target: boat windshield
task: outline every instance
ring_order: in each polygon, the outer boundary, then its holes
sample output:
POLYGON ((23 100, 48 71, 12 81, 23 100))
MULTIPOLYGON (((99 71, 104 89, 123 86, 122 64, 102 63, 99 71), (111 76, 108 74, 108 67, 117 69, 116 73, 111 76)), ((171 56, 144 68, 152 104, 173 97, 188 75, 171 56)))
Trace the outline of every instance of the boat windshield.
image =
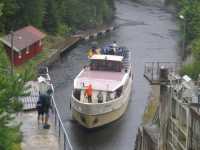
POLYGON ((100 71, 108 71, 121 72, 122 68, 122 62, 117 61, 105 60, 91 60, 90 63, 90 68, 91 70, 100 71))

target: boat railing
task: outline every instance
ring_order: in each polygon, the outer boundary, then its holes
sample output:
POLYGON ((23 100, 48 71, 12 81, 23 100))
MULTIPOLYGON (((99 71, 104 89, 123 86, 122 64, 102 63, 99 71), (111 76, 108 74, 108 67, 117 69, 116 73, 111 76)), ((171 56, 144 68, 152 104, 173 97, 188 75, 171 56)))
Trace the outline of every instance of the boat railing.
POLYGON ((82 103, 79 101, 73 96, 72 97, 71 106, 79 112, 90 115, 94 115, 103 114, 119 108, 121 107, 121 105, 125 102, 120 100, 119 99, 119 98, 113 101, 108 102, 104 103, 82 103))
MULTIPOLYGON (((126 99, 127 99, 129 95, 125 93, 122 93, 120 97, 119 97, 114 100, 108 101, 109 102, 99 103, 83 103, 79 101, 79 100, 75 98, 73 94, 72 93, 71 106, 72 107, 77 111, 85 114, 92 115, 97 115, 102 114, 115 110, 119 109, 126 101, 126 99)), ((128 90, 132 89, 131 88, 131 86, 127 86, 130 88, 128 90)), ((132 84, 130 83, 129 83, 130 85, 132 84)))
MULTIPOLYGON (((121 87, 117 89, 114 96, 112 97, 110 96, 111 92, 106 92, 106 95, 109 97, 105 99, 107 100, 105 101, 111 101, 115 100, 120 97, 122 93, 122 87, 123 89, 122 85, 121 87)), ((81 98, 81 90, 74 89, 72 90, 72 94, 79 102, 81 98)), ((98 97, 93 98, 95 99, 95 102, 98 101, 98 97)), ((85 98, 87 98, 86 96, 85 98)))
POLYGON ((131 63, 131 52, 127 49, 125 49, 124 52, 123 66, 125 69, 128 69, 131 63))

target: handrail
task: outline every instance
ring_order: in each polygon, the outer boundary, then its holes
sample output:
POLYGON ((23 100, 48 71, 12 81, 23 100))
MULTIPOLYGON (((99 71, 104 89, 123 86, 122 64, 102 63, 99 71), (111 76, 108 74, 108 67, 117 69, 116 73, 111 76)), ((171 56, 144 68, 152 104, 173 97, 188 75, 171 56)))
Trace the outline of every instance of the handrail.
MULTIPOLYGON (((65 128, 60 115, 58 108, 53 95, 51 96, 53 104, 53 105, 55 109, 55 112, 58 118, 58 120, 64 133, 64 150, 66 150, 65 143, 65 136, 67 139, 67 141, 69 145, 70 149, 71 150, 73 150, 73 148, 69 138, 69 136, 65 128)), ((53 92, 54 90, 53 84, 52 83, 51 85, 53 92)), ((48 73, 47 74, 51 82, 51 79, 48 73)), ((58 131, 60 132, 60 130, 58 131)), ((58 134, 60 135, 60 133, 58 134)), ((60 126, 59 127, 60 129, 60 126)))
POLYGON ((70 149, 71 150, 73 150, 72 144, 71 143, 67 132, 63 124, 62 120, 60 116, 60 114, 58 110, 57 105, 55 102, 55 100, 53 96, 52 97, 53 106, 55 107, 56 114, 61 125, 62 129, 64 133, 64 135, 67 139, 70 149))
MULTIPOLYGON (((64 135, 64 150, 66 150, 66 144, 65 146, 66 142, 65 141, 67 137, 67 141, 69 145, 70 150, 73 150, 73 148, 69 138, 69 136, 65 128, 60 115, 58 108, 53 95, 51 96, 53 105, 55 110, 55 116, 56 114, 55 118, 57 116, 59 123, 59 138, 60 136, 60 124, 61 126, 62 131, 63 129, 64 135)), ((47 69, 47 75, 51 82, 51 79, 48 73, 48 66, 47 69)), ((53 91, 54 94, 54 88, 53 84, 50 84, 53 91)), ((56 120, 55 121, 56 123, 56 120)))

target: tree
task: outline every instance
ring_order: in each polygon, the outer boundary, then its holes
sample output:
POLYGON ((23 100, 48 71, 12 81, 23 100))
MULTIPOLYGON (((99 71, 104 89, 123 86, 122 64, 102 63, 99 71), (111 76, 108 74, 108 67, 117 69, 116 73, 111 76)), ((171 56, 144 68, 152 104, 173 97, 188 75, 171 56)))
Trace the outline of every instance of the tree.
POLYGON ((178 3, 180 11, 180 13, 184 15, 185 19, 186 29, 186 44, 189 45, 190 48, 193 56, 194 57, 194 61, 192 63, 184 65, 182 69, 181 70, 181 74, 186 74, 190 76, 194 79, 198 79, 197 78, 200 73, 200 30, 199 32, 200 24, 200 1, 198 0, 179 0, 178 3))
POLYGON ((2 12, 0 18, 0 31, 7 33, 12 29, 13 30, 18 29, 27 25, 32 25, 45 30, 50 33, 56 33, 59 26, 62 25, 66 25, 71 28, 76 29, 85 29, 89 27, 93 27, 96 25, 102 24, 106 21, 110 20, 113 15, 114 4, 113 0, 55 0, 1 0, 1 5, 2 12), (3 9, 2 7, 3 3, 3 9))
POLYGON ((190 2, 187 6, 186 5, 184 10, 183 10, 185 18, 186 18, 186 39, 188 43, 192 41, 200 36, 200 30, 199 32, 200 24, 200 2, 198 1, 194 1, 196 2, 190 2))
POLYGON ((17 0, 17 2, 19 9, 17 12, 16 17, 20 17, 20 22, 19 20, 17 26, 23 26, 31 24, 32 25, 40 28, 41 27, 42 27, 43 18, 44 14, 44 0, 17 0))
POLYGON ((17 0, 2 0, 1 3, 2 3, 1 7, 2 11, 1 9, 2 12, 0 18, 1 22, 0 20, 0 31, 3 32, 7 31, 14 27, 14 24, 12 23, 16 22, 13 20, 16 20, 15 15, 17 13, 18 7, 16 1, 17 0))
POLYGON ((78 0, 60 0, 59 6, 59 16, 61 16, 61 20, 59 21, 63 22, 68 25, 77 29, 85 29, 89 27, 94 27, 94 26, 103 24, 104 22, 109 20, 112 18, 114 6, 113 0, 84 0, 86 1, 78 0))
POLYGON ((0 3, 0 16, 2 16, 3 12, 2 14, 3 3, 0 3))
POLYGON ((44 29, 48 32, 54 34, 57 32, 59 23, 58 24, 59 19, 58 21, 58 16, 56 2, 53 0, 46 0, 45 5, 45 12, 44 16, 43 25, 44 29))
POLYGON ((194 40, 191 45, 192 45, 192 53, 194 58, 198 61, 200 61, 200 39, 196 39, 198 40, 194 40))
POLYGON ((0 99, 0 149, 3 150, 11 150, 16 149, 16 150, 20 149, 21 135, 19 129, 19 125, 13 125, 12 123, 14 118, 13 116, 15 113, 20 111, 22 107, 22 105, 19 101, 19 97, 22 96, 26 95, 28 93, 24 93, 26 87, 24 86, 26 81, 28 80, 27 71, 22 75, 16 74, 11 75, 9 67, 9 61, 2 48, 0 48, 0 99))

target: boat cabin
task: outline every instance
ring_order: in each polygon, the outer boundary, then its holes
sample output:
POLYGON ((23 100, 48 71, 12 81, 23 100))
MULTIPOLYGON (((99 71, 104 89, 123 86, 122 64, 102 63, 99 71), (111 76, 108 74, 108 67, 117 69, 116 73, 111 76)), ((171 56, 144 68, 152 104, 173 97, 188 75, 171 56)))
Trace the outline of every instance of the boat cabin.
POLYGON ((94 55, 90 58, 90 62, 89 67, 85 67, 74 80, 74 89, 73 94, 76 99, 81 102, 86 103, 104 103, 110 101, 111 101, 120 97, 124 88, 126 88, 128 83, 127 83, 130 76, 130 72, 125 69, 123 69, 123 56, 109 55, 94 55), (87 87, 90 83, 92 86, 92 102, 89 102, 87 97, 85 96, 85 92, 87 87))
POLYGON ((123 58, 122 56, 110 55, 93 55, 90 59, 90 70, 99 71, 108 71, 117 72, 121 72, 123 66, 122 64, 123 58))

